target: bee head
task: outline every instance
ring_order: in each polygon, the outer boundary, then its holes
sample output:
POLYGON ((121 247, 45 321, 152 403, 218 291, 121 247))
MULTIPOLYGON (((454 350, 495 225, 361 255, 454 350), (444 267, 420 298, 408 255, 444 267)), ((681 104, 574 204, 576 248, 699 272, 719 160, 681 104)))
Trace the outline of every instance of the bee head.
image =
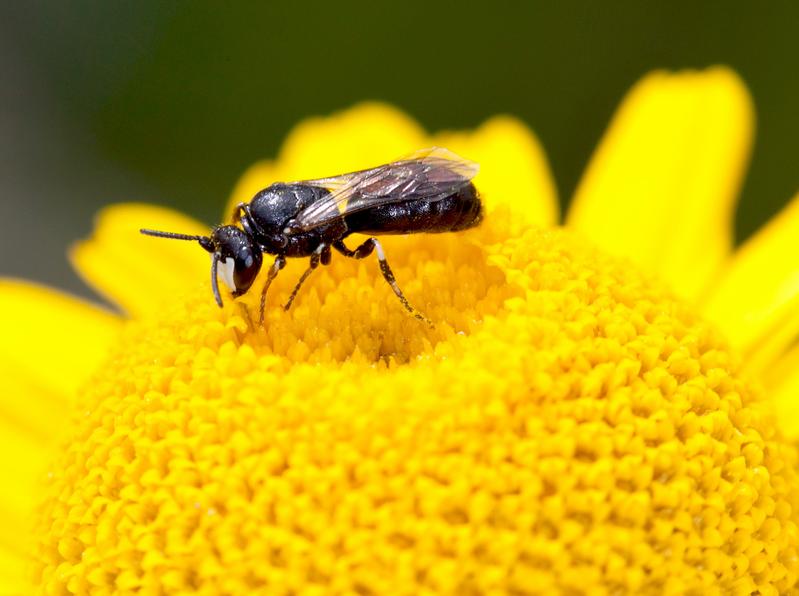
POLYGON ((251 237, 239 228, 232 225, 215 227, 210 240, 212 248, 213 261, 212 270, 217 266, 220 275, 232 293, 234 297, 240 296, 247 292, 259 273, 262 263, 262 251, 253 241, 251 237))
POLYGON ((235 297, 241 296, 248 291, 259 273, 262 263, 262 252, 260 248, 246 232, 233 225, 226 225, 215 228, 210 236, 195 236, 144 229, 140 230, 142 234, 175 239, 196 241, 212 256, 211 277, 212 288, 217 304, 221 307, 222 301, 218 286, 219 275, 235 297))

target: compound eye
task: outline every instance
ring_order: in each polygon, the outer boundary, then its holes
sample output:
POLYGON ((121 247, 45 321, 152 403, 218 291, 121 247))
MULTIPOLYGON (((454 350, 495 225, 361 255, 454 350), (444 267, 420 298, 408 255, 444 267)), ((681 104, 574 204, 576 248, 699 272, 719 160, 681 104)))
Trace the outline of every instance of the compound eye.
POLYGON ((235 288, 233 291, 236 296, 241 295, 247 292, 255 280, 260 270, 262 262, 262 255, 260 251, 248 247, 239 251, 235 259, 233 270, 233 281, 235 288))

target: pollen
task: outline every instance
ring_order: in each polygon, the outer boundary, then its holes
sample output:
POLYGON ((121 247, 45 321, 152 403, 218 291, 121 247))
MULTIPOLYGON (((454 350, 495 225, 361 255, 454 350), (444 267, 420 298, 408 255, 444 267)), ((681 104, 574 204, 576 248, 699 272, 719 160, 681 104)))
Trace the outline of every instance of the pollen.
POLYGON ((488 221, 481 228, 457 234, 387 238, 383 247, 408 300, 436 324, 432 328, 408 315, 381 277, 376 261, 338 258, 313 273, 288 313, 281 308, 307 263, 290 262, 271 287, 264 326, 258 326, 258 291, 217 309, 206 281, 174 297, 169 308, 128 324, 113 355, 81 392, 60 457, 52 467, 38 519, 35 579, 45 592, 434 594, 438 593, 783 593, 796 583, 798 570, 796 451, 779 436, 767 399, 742 374, 724 339, 680 300, 628 263, 603 255, 565 231, 532 229, 508 239, 488 221))

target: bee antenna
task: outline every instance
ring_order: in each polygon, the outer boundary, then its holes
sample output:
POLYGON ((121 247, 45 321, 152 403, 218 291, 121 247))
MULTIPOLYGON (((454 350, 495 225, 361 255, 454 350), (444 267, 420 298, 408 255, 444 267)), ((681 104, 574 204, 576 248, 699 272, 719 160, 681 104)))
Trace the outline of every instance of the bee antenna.
POLYGON ((140 229, 140 233, 151 236, 183 240, 196 241, 200 241, 207 237, 204 236, 192 235, 160 231, 148 229, 140 229))
POLYGON ((202 247, 209 252, 213 252, 215 251, 213 240, 210 236, 192 235, 146 229, 140 229, 140 233, 151 236, 182 240, 194 241, 198 241, 202 247))
POLYGON ((214 296, 217 303, 220 309, 223 305, 222 299, 219 291, 217 274, 218 264, 220 257, 219 253, 215 252, 212 257, 211 274, 211 282, 214 296))

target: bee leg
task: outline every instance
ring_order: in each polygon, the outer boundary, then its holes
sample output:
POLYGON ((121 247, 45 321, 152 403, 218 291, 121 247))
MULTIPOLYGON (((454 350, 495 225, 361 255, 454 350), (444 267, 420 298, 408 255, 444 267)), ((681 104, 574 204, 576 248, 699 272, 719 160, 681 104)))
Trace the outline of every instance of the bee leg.
POLYGON ((329 264, 331 256, 330 246, 325 244, 320 244, 311 256, 309 267, 303 274, 297 283, 284 307, 287 312, 290 308, 300 288, 310 275, 314 269, 316 269, 320 262, 324 265, 329 264))
POLYGON ((260 304, 259 325, 262 325, 264 321, 266 299, 266 295, 269 287, 281 269, 285 266, 286 262, 285 256, 281 255, 278 255, 268 272, 267 278, 261 291, 260 304))
POLYGON ((232 219, 233 223, 235 224, 240 222, 242 214, 249 215, 249 208, 248 204, 244 202, 240 202, 235 207, 232 219))
POLYGON ((249 310, 245 303, 241 302, 237 302, 241 310, 243 315, 246 319, 248 328, 252 328, 254 327, 251 315, 249 310))
POLYGON ((373 237, 368 239, 360 245, 354 250, 348 249, 341 240, 334 242, 333 247, 347 257, 358 259, 362 259, 368 256, 376 250, 381 272, 385 280, 391 287, 395 294, 406 309, 416 318, 426 323, 432 327, 432 322, 410 304, 398 285, 391 269, 387 262, 382 246, 376 238, 373 237))

